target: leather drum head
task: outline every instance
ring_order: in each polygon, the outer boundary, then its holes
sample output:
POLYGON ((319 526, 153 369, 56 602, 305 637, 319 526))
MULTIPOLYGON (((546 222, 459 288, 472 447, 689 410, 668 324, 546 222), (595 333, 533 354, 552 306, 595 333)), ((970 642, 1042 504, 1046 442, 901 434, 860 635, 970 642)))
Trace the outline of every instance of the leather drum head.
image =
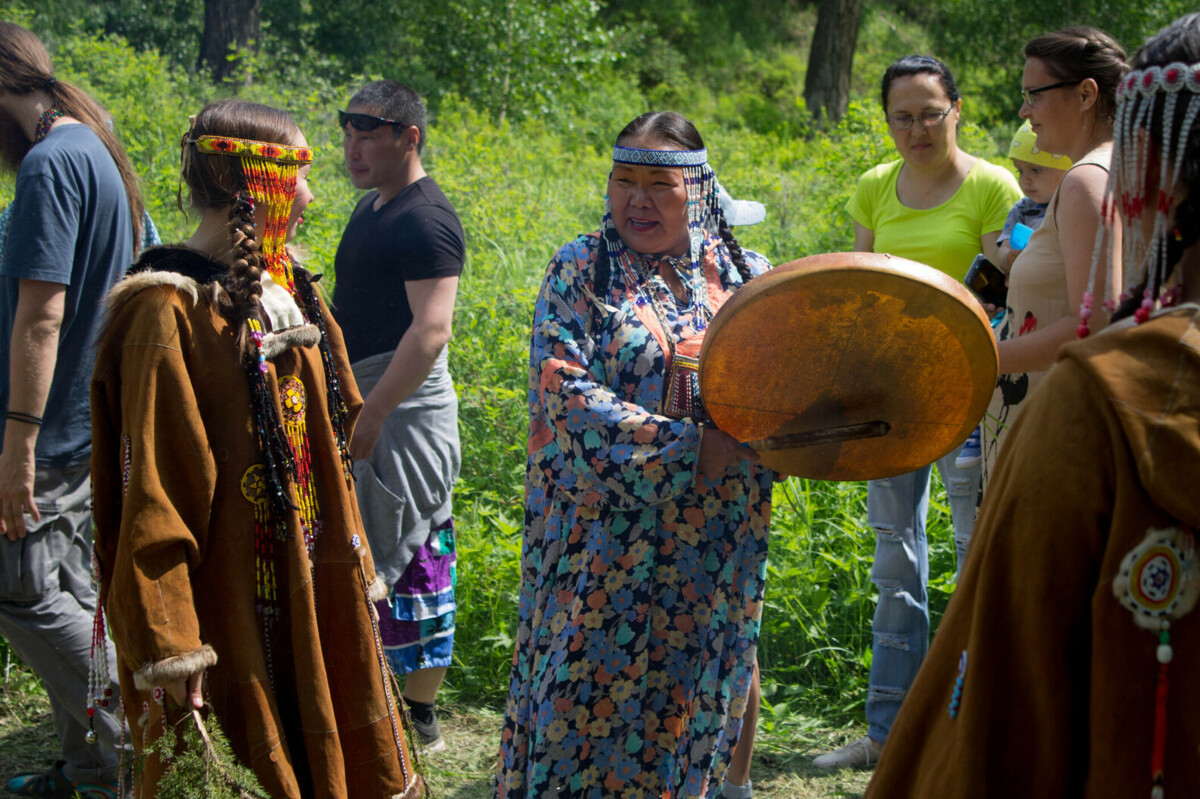
POLYGON ((984 416, 997 380, 997 352, 989 322, 981 307, 963 285, 932 267, 879 253, 829 253, 795 260, 754 279, 725 303, 709 325, 700 358, 700 395, 716 426, 758 450, 767 466, 785 474, 825 480, 864 480, 899 475, 933 462, 961 444, 984 416), (873 424, 873 432, 838 436, 838 429, 873 424), (839 440, 811 443, 832 429, 839 440))

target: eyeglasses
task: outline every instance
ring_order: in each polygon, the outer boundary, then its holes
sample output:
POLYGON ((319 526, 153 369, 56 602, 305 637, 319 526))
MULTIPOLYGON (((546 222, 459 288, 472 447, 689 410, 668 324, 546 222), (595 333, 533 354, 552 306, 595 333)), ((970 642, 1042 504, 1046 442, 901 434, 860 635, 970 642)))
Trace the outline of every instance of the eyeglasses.
POLYGON ((914 122, 919 121, 923 128, 930 128, 940 125, 955 107, 953 104, 943 112, 936 111, 924 112, 914 118, 908 115, 888 116, 887 121, 890 128, 897 131, 907 131, 913 127, 914 122))
POLYGON ((347 124, 357 130, 365 132, 373 131, 383 125, 391 125, 404 128, 405 123, 394 120, 361 113, 350 113, 339 109, 338 114, 339 126, 344 129, 347 124))
POLYGON ((1038 95, 1044 92, 1059 88, 1067 87, 1077 85, 1083 81, 1064 81, 1032 89, 1022 89, 1021 93, 1024 102, 1031 107, 1035 106, 1038 95))

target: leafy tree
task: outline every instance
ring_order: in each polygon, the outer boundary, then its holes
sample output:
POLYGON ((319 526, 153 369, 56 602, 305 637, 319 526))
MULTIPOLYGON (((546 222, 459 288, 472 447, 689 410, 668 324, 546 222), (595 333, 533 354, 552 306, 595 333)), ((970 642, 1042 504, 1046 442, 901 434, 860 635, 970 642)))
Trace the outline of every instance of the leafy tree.
POLYGON ((197 69, 208 67, 214 83, 220 83, 233 77, 242 58, 232 55, 238 51, 252 50, 256 48, 261 34, 260 15, 260 0, 204 0, 204 26, 197 69))
POLYGON ((594 0, 450 0, 422 7, 420 17, 408 17, 412 30, 420 30, 421 48, 417 61, 433 74, 439 85, 453 87, 458 93, 488 109, 501 121, 511 114, 519 116, 546 110, 578 95, 584 85, 618 60, 613 34, 599 22, 600 5, 594 0))
POLYGON ((927 25, 934 39, 938 55, 963 74, 964 94, 976 93, 988 109, 987 122, 994 124, 1016 120, 1020 104, 1020 77, 1024 64, 1023 45, 1034 37, 1069 25, 1088 24, 1099 27, 1115 37, 1131 54, 1147 37, 1179 16, 1194 9, 1194 3, 1183 0, 1163 0, 1134 4, 1121 0, 1069 0, 1061 3, 1031 2, 1027 0, 935 0, 934 4, 906 6, 913 16, 927 25))
POLYGON ((809 58, 804 95, 809 110, 818 121, 824 112, 833 123, 839 121, 845 113, 849 100, 850 80, 862 9, 862 0, 821 0, 809 58))

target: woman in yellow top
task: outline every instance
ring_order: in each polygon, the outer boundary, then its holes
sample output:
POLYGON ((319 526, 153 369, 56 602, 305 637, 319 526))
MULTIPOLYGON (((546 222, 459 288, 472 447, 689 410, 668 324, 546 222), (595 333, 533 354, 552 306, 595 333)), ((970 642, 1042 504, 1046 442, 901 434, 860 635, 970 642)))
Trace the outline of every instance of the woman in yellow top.
MULTIPOLYGON (((1017 182, 1007 170, 970 155, 958 148, 956 134, 962 103, 952 74, 943 63, 933 57, 912 55, 892 63, 882 79, 883 108, 900 160, 880 165, 865 173, 847 207, 855 225, 855 251, 888 253, 925 263, 961 280, 974 256, 981 251, 994 261, 997 239, 1012 205, 1021 195, 1017 182)), ((867 705, 868 735, 814 761, 818 768, 864 767, 876 761, 900 704, 927 651, 929 634, 927 588, 928 570, 925 528, 931 464, 911 473, 868 483, 868 522, 877 536, 872 578, 881 590, 873 625, 874 647, 867 705)), ((957 557, 961 565, 973 527, 980 468, 958 470, 953 452, 937 462, 950 499, 957 557)))

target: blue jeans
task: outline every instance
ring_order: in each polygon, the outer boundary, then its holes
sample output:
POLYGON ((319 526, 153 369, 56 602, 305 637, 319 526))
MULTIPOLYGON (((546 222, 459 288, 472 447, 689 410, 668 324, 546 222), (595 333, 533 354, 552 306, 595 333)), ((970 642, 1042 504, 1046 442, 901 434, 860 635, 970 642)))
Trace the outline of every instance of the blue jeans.
MULTIPOLYGON (((872 578, 880 593, 873 623, 873 654, 866 711, 869 736, 878 743, 884 743, 901 704, 916 675, 929 646, 927 514, 932 464, 905 475, 868 482, 867 522, 877 533, 872 578)), ((947 490, 955 534, 957 569, 961 568, 973 530, 980 479, 980 466, 964 470, 955 468, 956 450, 936 462, 947 490)))

